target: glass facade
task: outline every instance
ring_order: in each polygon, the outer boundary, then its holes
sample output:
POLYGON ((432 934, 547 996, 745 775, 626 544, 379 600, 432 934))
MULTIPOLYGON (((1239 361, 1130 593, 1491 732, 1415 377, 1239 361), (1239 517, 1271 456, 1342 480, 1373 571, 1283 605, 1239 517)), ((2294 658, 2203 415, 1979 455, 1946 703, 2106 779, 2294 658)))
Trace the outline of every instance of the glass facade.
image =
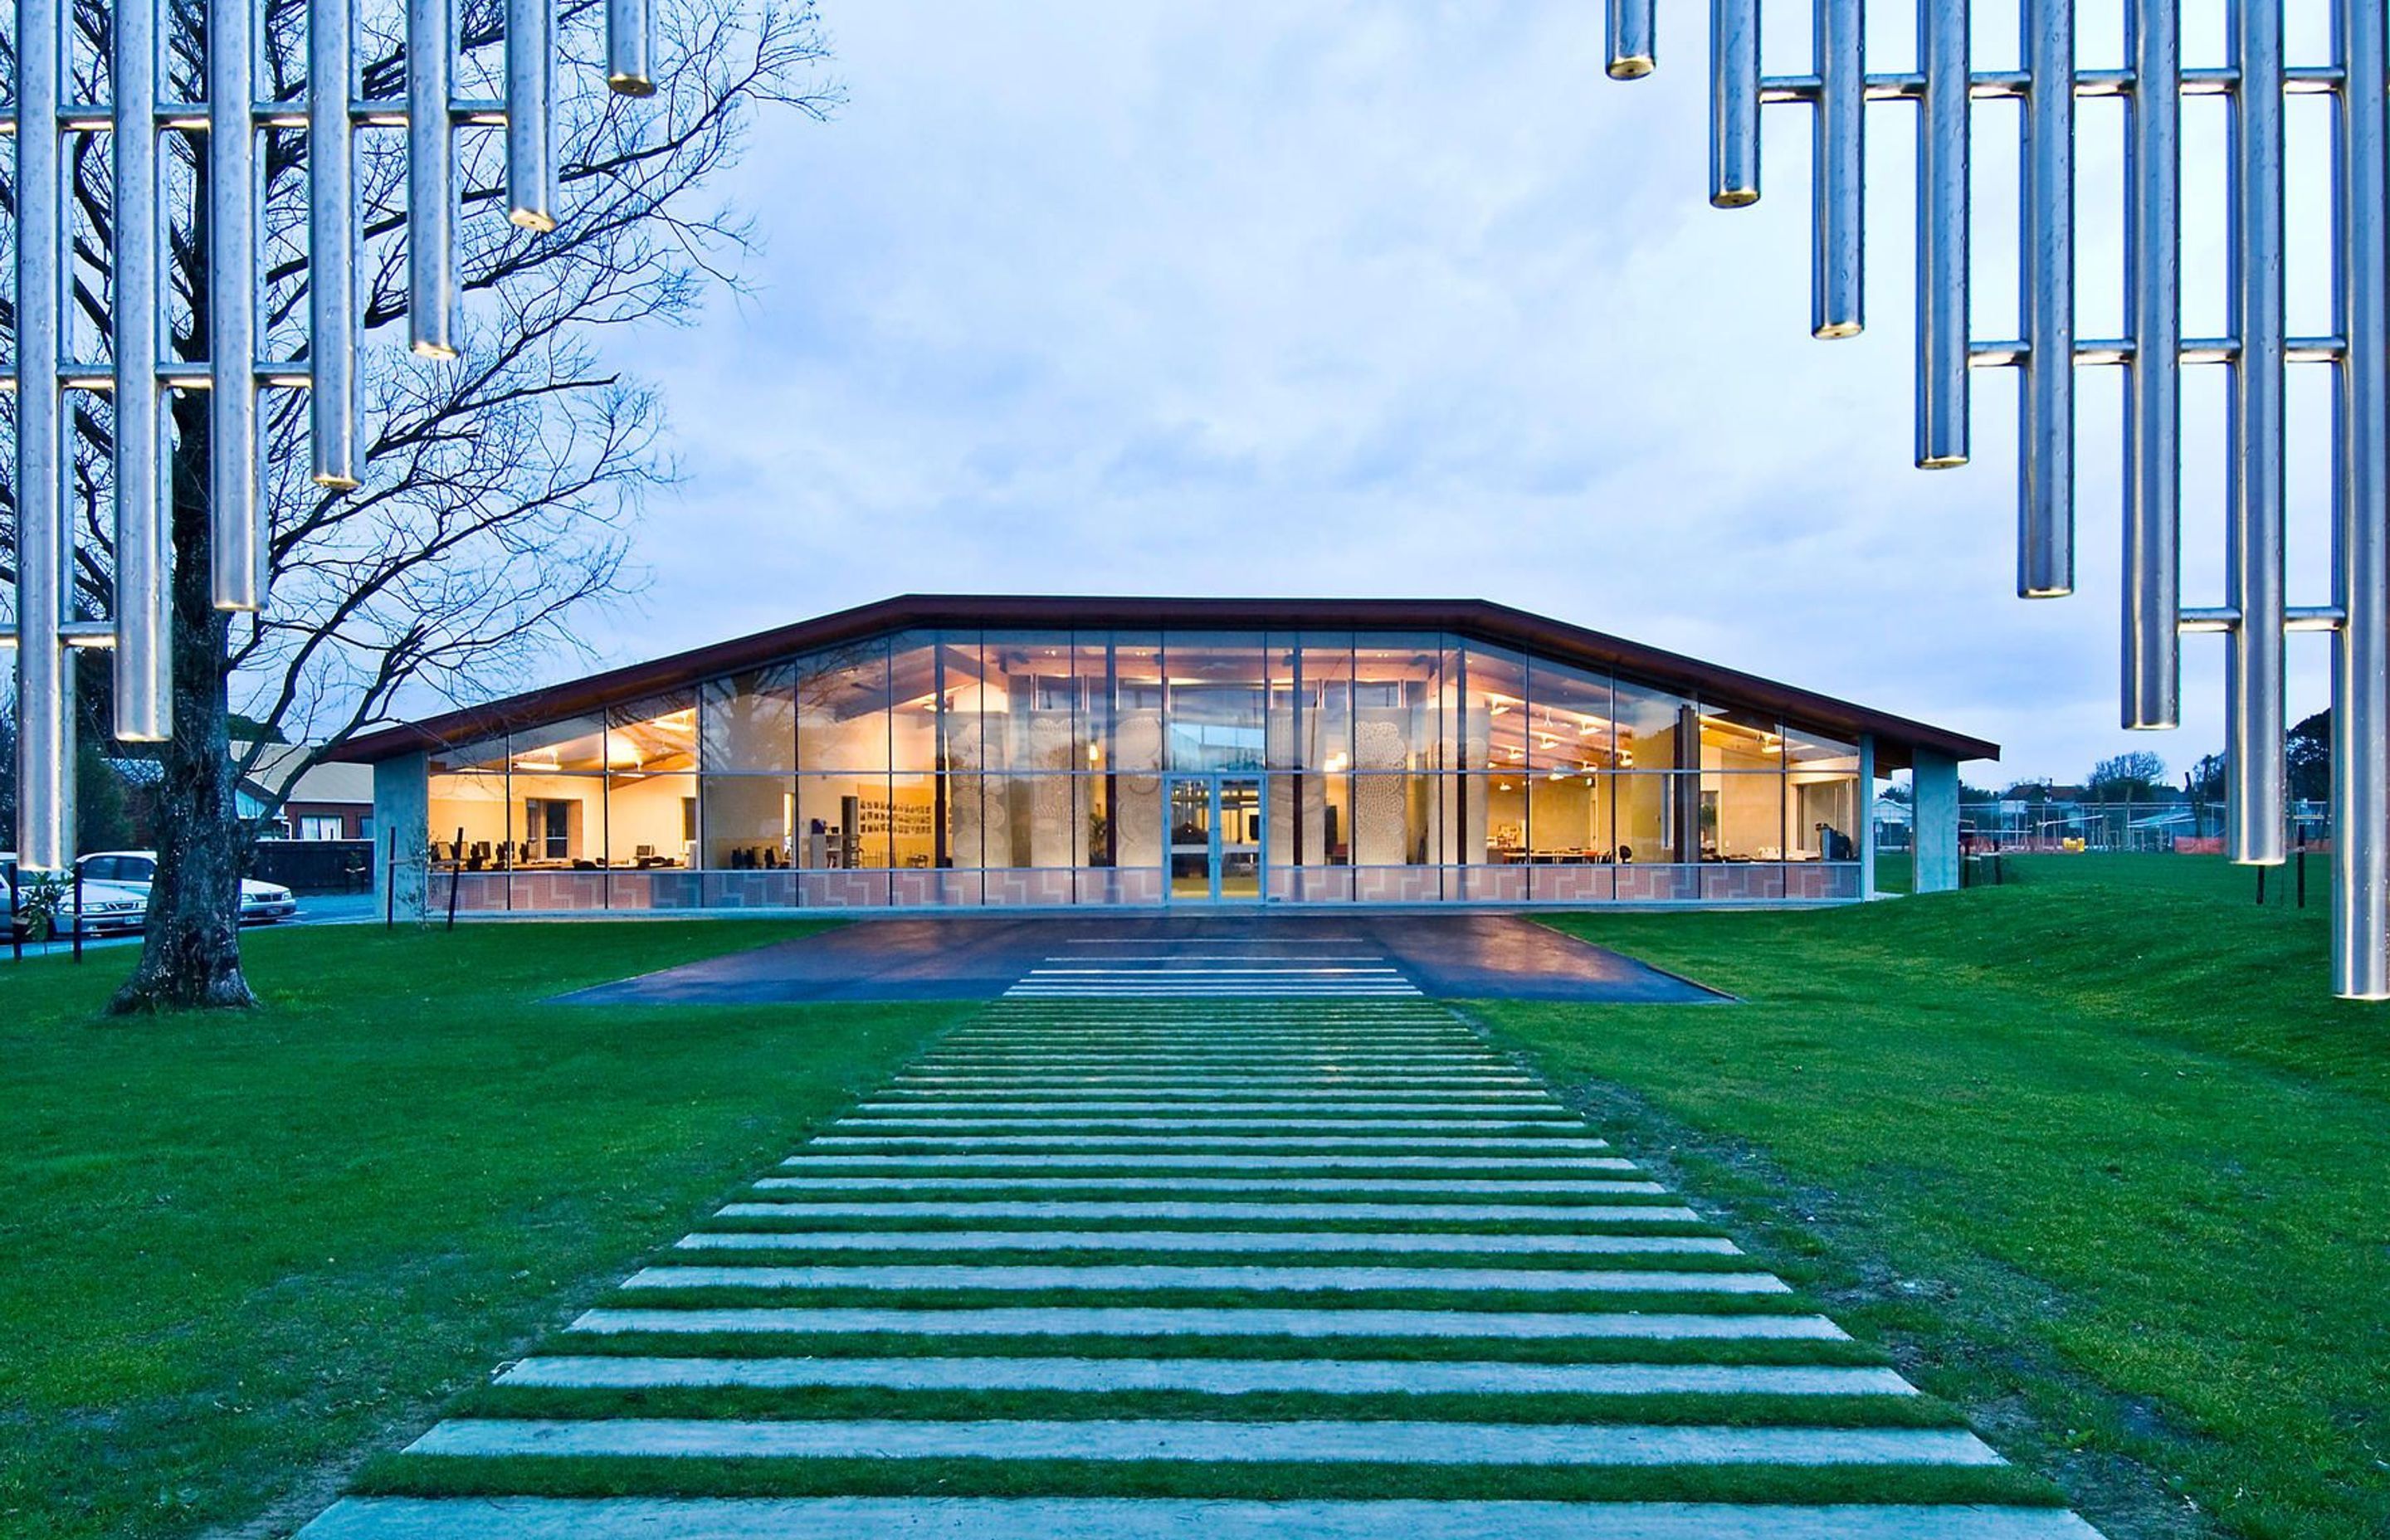
POLYGON ((1859 745, 1746 706, 1438 633, 943 630, 882 635, 702 682, 691 688, 434 752, 428 766, 432 867, 451 876, 460 907, 532 909, 1279 902, 1351 903, 1823 899, 1856 897, 1865 788, 1859 745))

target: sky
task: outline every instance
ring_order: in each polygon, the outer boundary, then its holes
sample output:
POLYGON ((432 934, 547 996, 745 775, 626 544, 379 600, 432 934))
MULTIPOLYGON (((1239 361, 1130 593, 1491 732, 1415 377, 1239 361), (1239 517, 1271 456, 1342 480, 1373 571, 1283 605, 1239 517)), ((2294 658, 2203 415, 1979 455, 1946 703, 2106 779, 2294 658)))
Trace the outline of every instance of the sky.
MULTIPOLYGON (((2116 726, 2119 370, 2080 370, 2078 594, 2051 602, 2014 597, 2014 375, 1978 372, 1972 465, 1932 473, 1911 468, 1913 133, 1906 106, 1870 109, 1868 331, 1834 343, 1808 337, 1808 120, 1799 108, 1768 109, 1761 204, 1731 213, 1706 206, 1706 6, 1664 5, 1660 73, 1628 84, 1603 76, 1601 7, 1583 0, 1051 0, 1005 7, 958 0, 823 0, 845 104, 827 125, 781 112, 759 118, 747 162, 717 187, 758 222, 749 296, 718 298, 694 331, 611 340, 620 362, 662 387, 683 478, 650 502, 636 553, 652 581, 639 605, 592 620, 587 638, 605 662, 629 661, 907 591, 1486 597, 2001 741, 2006 757, 1968 779, 2078 778, 2099 756, 2149 748, 2178 773, 2221 743, 2219 641, 2187 637, 2181 732, 2129 735, 2116 726)), ((2014 336, 2014 118, 1994 103, 1977 108, 1976 336, 2014 336)), ((2120 109, 2086 103, 2080 130, 2082 336, 2117 332, 2120 109)), ((2186 381, 2185 602, 2220 603, 2222 370, 2186 381)), ((2187 122, 2185 275, 2191 334, 2223 331, 2219 112, 2193 101, 2187 122)), ((2326 600, 2325 370, 2294 370, 2293 604, 2326 600)), ((2319 186, 2293 186, 2292 332, 2329 330, 2319 186)), ((2292 637, 2294 717, 2325 704, 2324 637, 2292 637)), ((2085 67, 2118 62, 2114 0, 2082 0, 2085 67)), ((1978 0, 1979 69, 2013 58, 2014 7, 1978 0)), ((1878 14, 1870 67, 1906 68, 1909 19, 1878 14)), ((2322 98, 2294 100, 2292 158, 2323 144, 2322 98)), ((1770 26, 1768 70, 1802 68, 1806 32, 1770 26)), ((2191 63, 2222 57, 2211 7, 2192 0, 2191 63)), ((2293 0, 2294 58, 2323 57, 2319 15, 2293 0)))

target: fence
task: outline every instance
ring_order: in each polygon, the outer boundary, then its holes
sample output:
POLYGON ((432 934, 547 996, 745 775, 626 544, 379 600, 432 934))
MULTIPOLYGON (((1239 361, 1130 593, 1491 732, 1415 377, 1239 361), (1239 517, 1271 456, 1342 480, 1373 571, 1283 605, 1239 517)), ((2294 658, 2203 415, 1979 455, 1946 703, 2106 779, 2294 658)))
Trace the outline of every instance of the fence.
MULTIPOLYGON (((2140 853, 2218 853, 2225 828, 2225 807, 2222 802, 1962 802, 1960 815, 1962 846, 1971 852, 2037 852, 2069 850, 2140 853)), ((2294 802, 2286 809, 2286 844, 2319 851, 2328 848, 2329 821, 2324 802, 2294 802)))

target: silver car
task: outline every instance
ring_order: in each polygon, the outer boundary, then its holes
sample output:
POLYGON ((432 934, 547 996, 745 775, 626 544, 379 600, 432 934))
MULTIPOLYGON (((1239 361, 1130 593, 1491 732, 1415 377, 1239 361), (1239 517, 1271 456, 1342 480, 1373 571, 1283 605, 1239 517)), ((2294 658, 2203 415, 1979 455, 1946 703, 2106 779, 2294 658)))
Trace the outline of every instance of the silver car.
MULTIPOLYGON (((158 866, 156 853, 148 851, 96 852, 79 858, 87 883, 95 879, 139 891, 145 900, 158 866)), ((242 923, 268 923, 294 916, 298 909, 294 895, 287 887, 257 879, 241 880, 239 918, 242 923)))
MULTIPOLYGON (((78 930, 86 937, 139 931, 146 922, 147 889, 95 879, 87 872, 82 888, 80 911, 71 882, 67 883, 58 902, 58 934, 67 935, 78 930)), ((5 885, 12 930, 29 934, 32 929, 32 875, 18 868, 13 853, 0 853, 0 885, 5 885)))

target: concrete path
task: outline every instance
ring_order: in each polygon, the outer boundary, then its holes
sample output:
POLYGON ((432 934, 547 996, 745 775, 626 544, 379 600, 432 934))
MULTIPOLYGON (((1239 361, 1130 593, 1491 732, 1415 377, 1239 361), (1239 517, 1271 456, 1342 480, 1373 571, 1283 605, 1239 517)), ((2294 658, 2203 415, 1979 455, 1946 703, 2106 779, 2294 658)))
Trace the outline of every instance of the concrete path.
POLYGON ((344 1499, 306 1529, 303 1540, 817 1540, 890 1534, 937 1540, 2098 1540, 2090 1527, 2037 1495, 1990 1448, 1623 1155, 1449 1011, 1416 995, 1156 997, 1131 982, 1112 995, 1017 993, 951 1033, 918 1061, 378 1470, 392 1495, 344 1499))
POLYGON ((1062 1002, 1132 999, 1232 1003, 1263 991, 1337 1007, 1431 995, 1446 999, 1504 997, 1618 1003, 1715 1003, 1717 994, 1515 915, 1475 913, 1274 914, 1257 909, 1182 915, 925 916, 857 920, 819 933, 582 991, 561 998, 568 1004, 766 1003, 836 1000, 990 999, 1004 995, 1062 1002))

